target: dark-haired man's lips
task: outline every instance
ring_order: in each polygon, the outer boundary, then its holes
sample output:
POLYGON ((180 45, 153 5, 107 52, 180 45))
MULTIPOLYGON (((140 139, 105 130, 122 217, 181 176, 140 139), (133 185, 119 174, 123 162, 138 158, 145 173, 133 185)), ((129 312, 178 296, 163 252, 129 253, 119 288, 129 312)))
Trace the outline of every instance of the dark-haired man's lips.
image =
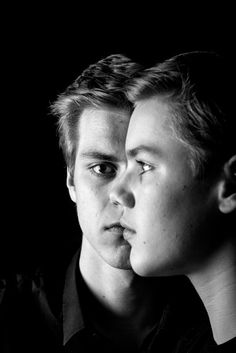
POLYGON ((105 230, 108 231, 121 235, 126 239, 126 236, 128 239, 129 235, 136 233, 135 232, 135 231, 128 227, 118 222, 105 227, 105 230))
POLYGON ((120 223, 114 223, 110 225, 103 228, 106 230, 106 231, 114 233, 119 235, 123 235, 124 229, 123 225, 122 227, 120 223))

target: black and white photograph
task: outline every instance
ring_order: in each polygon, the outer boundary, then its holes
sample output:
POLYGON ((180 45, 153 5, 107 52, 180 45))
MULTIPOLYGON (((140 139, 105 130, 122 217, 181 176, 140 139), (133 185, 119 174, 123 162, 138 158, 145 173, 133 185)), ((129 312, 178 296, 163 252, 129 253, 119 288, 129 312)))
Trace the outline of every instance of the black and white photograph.
POLYGON ((9 6, 2 14, 5 19, 1 33, 3 94, 2 111, 3 170, 4 174, 0 263, 0 353, 59 353, 92 352, 115 353, 231 353, 236 351, 236 175, 235 54, 236 32, 231 9, 217 5, 208 9, 202 5, 193 4, 183 11, 166 6, 137 5, 139 12, 129 11, 124 4, 111 4, 104 9, 91 4, 85 9, 78 3, 78 9, 70 4, 60 6, 60 15, 44 6, 9 6))

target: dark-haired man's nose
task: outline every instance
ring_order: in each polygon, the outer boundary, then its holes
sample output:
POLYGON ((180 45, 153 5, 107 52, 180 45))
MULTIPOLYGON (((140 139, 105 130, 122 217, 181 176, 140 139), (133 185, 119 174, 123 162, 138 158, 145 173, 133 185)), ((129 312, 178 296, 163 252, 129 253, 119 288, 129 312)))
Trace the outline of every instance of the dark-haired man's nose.
POLYGON ((111 203, 118 206, 119 205, 124 207, 133 208, 135 204, 135 200, 134 196, 132 192, 128 186, 124 179, 121 181, 116 183, 111 190, 109 195, 111 203))

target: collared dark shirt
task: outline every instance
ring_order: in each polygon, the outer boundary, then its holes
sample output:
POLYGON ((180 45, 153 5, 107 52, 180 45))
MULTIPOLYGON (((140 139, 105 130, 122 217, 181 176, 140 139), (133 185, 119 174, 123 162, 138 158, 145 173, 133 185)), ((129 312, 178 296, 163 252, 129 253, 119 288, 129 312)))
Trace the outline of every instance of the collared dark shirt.
MULTIPOLYGON (((67 352, 73 353, 78 351, 82 353, 97 350, 105 353, 110 352, 116 353, 122 351, 115 344, 99 334, 93 327, 86 314, 89 304, 89 293, 81 275, 78 264, 79 253, 76 253, 72 260, 67 272, 63 297, 63 343, 67 352)), ((146 338, 137 352, 151 352, 162 351, 167 353, 172 352, 172 348, 175 344, 174 343, 177 339, 177 338, 172 327, 169 333, 169 342, 166 341, 166 330, 170 329, 169 320, 171 320, 170 310, 168 305, 165 305, 161 317, 157 311, 157 321, 152 330, 146 338)), ((123 345, 125 348, 125 341, 123 345)))
MULTIPOLYGON (((96 332, 88 318, 87 311, 90 310, 88 297, 89 293, 81 275, 78 264, 79 252, 77 250, 62 280, 56 284, 52 277, 38 270, 32 278, 21 274, 12 275, 2 279, 0 285, 0 353, 13 353, 21 351, 33 353, 45 352, 56 353, 82 353, 94 351, 110 352, 115 353, 121 351, 113 344, 96 332)), ((173 301, 163 307, 162 316, 158 311, 156 324, 141 346, 138 352, 161 353, 217 353, 230 352, 235 345, 235 339, 222 345, 218 346, 214 342, 208 320, 197 297, 183 289, 184 296, 177 295, 178 289, 176 286, 176 294, 173 301)), ((177 281, 177 286, 182 282, 177 281)))
POLYGON ((209 326, 204 324, 201 326, 197 326, 187 330, 186 334, 178 341, 177 349, 173 352, 178 353, 236 353, 236 337, 222 344, 217 345, 212 336, 211 330, 209 326))

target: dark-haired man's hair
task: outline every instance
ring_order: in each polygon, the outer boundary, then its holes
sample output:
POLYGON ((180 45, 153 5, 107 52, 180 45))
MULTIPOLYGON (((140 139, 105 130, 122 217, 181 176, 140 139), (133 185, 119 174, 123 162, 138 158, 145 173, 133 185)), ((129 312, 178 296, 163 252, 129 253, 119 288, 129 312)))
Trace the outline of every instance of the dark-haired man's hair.
POLYGON ((127 100, 126 89, 126 83, 141 66, 133 62, 126 56, 119 54, 115 54, 102 59, 96 63, 91 65, 81 73, 81 74, 57 99, 51 106, 52 113, 58 117, 58 123, 59 141, 69 170, 72 176, 73 174, 77 148, 79 140, 79 121, 83 111, 87 108, 91 108, 100 109, 106 107, 110 107, 129 110, 131 111, 132 104, 127 100))

